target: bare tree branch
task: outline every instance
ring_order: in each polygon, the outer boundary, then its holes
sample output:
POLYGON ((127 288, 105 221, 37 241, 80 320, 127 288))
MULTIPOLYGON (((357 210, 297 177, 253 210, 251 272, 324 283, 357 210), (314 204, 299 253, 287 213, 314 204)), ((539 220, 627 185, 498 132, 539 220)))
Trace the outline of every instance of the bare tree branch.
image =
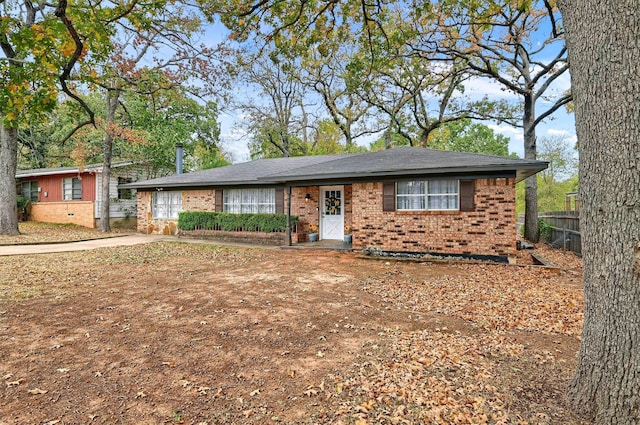
POLYGON ((538 116, 534 122, 534 126, 536 126, 545 119, 552 114, 561 107, 567 104, 573 100, 572 94, 569 94, 564 96, 559 99, 549 108, 543 113, 538 116))
POLYGON ((67 0, 60 0, 55 10, 55 16, 59 18, 65 26, 76 47, 72 55, 65 65, 59 79, 63 92, 76 101, 85 111, 89 117, 87 121, 79 123, 63 140, 62 145, 76 132, 81 128, 87 125, 93 125, 95 128, 95 115, 87 103, 68 87, 67 82, 73 68, 81 56, 83 51, 84 46, 73 24, 66 14, 67 0))

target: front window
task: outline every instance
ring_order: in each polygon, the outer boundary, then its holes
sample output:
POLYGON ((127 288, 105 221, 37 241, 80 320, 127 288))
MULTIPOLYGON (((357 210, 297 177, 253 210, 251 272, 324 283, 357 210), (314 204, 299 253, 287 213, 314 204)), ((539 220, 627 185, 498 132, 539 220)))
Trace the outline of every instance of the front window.
POLYGON ((405 181, 397 183, 397 193, 396 197, 398 210, 407 210, 411 211, 422 210, 459 210, 459 180, 417 180, 415 181, 405 181))
POLYGON ((134 181, 130 178, 118 177, 118 199, 121 200, 129 200, 134 199, 134 193, 133 189, 130 189, 120 188, 120 185, 131 183, 134 181))
POLYGON ((244 213, 275 213, 275 188, 256 188, 252 189, 232 189, 224 191, 224 203, 223 207, 225 212, 237 214, 244 213))
POLYGON ((63 178, 63 200, 82 200, 82 181, 78 178, 63 178))
POLYGON ((162 191, 158 192, 153 192, 152 203, 152 214, 153 218, 177 219, 179 211, 182 211, 182 192, 178 191, 162 191))
POLYGON ((31 181, 29 182, 23 182, 21 186, 21 193, 23 197, 32 201, 38 201, 38 181, 31 181))

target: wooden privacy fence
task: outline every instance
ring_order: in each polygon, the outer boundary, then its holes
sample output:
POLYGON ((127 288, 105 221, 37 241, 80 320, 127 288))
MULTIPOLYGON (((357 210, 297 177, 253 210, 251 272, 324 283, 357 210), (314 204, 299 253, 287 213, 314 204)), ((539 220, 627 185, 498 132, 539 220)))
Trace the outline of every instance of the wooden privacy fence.
POLYGON ((581 256, 581 239, 579 217, 579 211, 559 211, 557 212, 551 212, 539 213, 538 217, 546 222, 551 228, 551 234, 548 241, 551 245, 557 248, 561 248, 572 251, 581 256))

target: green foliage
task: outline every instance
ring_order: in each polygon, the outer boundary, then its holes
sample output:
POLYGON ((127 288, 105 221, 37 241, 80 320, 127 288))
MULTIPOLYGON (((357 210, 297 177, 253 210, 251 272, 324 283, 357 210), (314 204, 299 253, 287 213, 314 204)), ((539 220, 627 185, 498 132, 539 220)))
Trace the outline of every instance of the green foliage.
POLYGON ((390 147, 410 146, 410 141, 406 138, 399 134, 395 133, 392 133, 388 135, 384 135, 380 138, 369 144, 369 151, 373 152, 386 149, 390 147))
POLYGON ((248 144, 251 159, 275 158, 301 156, 307 155, 307 147, 301 139, 270 119, 267 119, 259 123, 253 123, 256 127, 252 136, 252 140, 248 144))
POLYGON ((438 149, 453 151, 475 153, 502 156, 510 156, 508 149, 509 139, 505 136, 500 134, 496 134, 493 130, 484 124, 473 122, 469 119, 462 119, 457 121, 446 123, 431 133, 428 143, 428 147, 438 149))
POLYGON ((547 242, 550 242, 551 237, 553 230, 552 226, 543 219, 539 217, 538 222, 540 235, 541 239, 547 242))
MULTIPOLYGON (((187 231, 200 229, 205 230, 244 231, 265 232, 263 233, 276 232, 284 232, 286 229, 286 214, 268 214, 264 213, 254 214, 234 214, 222 212, 190 211, 179 212, 178 228, 187 231)), ((294 226, 297 222, 297 216, 291 216, 291 225, 294 226)))
POLYGON ((146 162, 157 176, 170 173, 175 169, 175 144, 182 143, 184 150, 184 169, 190 171, 206 169, 228 164, 219 146, 220 127, 217 121, 218 113, 216 104, 212 102, 202 104, 188 97, 179 89, 157 91, 153 96, 133 93, 126 93, 123 98, 127 113, 121 116, 119 124, 135 130, 135 134, 123 132, 124 137, 118 139, 114 148, 114 156, 118 159, 135 159, 146 162))
POLYGON ((344 152, 344 147, 341 143, 342 135, 340 128, 330 119, 322 119, 317 122, 317 130, 309 152, 312 155, 339 154, 344 152))
MULTIPOLYGON (((184 146, 184 165, 186 170, 201 170, 230 164, 219 147, 219 129, 217 106, 211 102, 203 104, 188 97, 177 88, 170 90, 161 90, 149 95, 126 92, 121 95, 121 104, 125 107, 116 114, 114 125, 118 128, 113 147, 113 161, 138 160, 146 166, 151 176, 167 175, 175 170, 175 146, 179 141, 184 146)), ((23 168, 36 168, 81 165, 102 162, 102 149, 106 111, 104 101, 97 92, 84 98, 96 114, 98 128, 86 127, 63 144, 59 143, 71 130, 80 111, 74 101, 65 101, 49 113, 46 121, 33 123, 29 128, 19 131, 19 165, 23 168)))
POLYGON ((548 168, 540 172, 545 181, 558 181, 574 174, 577 172, 578 161, 575 155, 576 154, 575 147, 570 145, 563 136, 555 136, 541 138, 538 143, 538 154, 536 158, 549 162, 548 168))
POLYGON ((16 198, 17 208, 21 211, 27 210, 31 205, 32 201, 29 199, 19 194, 16 198))
POLYGON ((30 2, 10 2, 3 7, 0 18, 0 42, 3 46, 4 57, 0 57, 0 113, 7 126, 15 128, 26 128, 33 122, 46 119, 46 113, 51 111, 56 105, 60 89, 59 82, 64 69, 73 69, 74 81, 86 82, 91 80, 99 63, 104 61, 113 48, 110 37, 115 31, 115 17, 121 17, 127 14, 134 15, 134 11, 125 9, 129 6, 102 7, 99 3, 92 3, 81 0, 62 10, 69 24, 77 34, 77 41, 57 14, 57 3, 44 3, 35 5, 30 2), (78 40, 82 40, 82 46, 78 45, 78 40))
MULTIPOLYGON (((561 211, 565 209, 565 197, 567 193, 576 192, 578 189, 578 178, 577 174, 561 182, 552 181, 548 182, 539 174, 537 175, 538 193, 538 211, 543 212, 561 211)), ((525 208, 525 182, 523 181, 516 185, 516 209, 517 213, 523 213, 525 208)))
MULTIPOLYGON (((515 154, 509 153, 508 148, 509 139, 505 136, 496 133, 489 127, 481 123, 474 122, 470 119, 463 119, 447 123, 430 132, 426 148, 482 154, 501 156, 515 156, 515 154)), ((370 150, 375 151, 385 149, 388 144, 392 147, 402 146, 406 146, 410 144, 410 140, 400 134, 392 133, 387 136, 385 135, 370 144, 370 150)))
MULTIPOLYGON (((549 162, 548 168, 537 174, 537 181, 538 211, 545 212, 561 211, 565 209, 565 197, 567 193, 576 192, 578 189, 577 160, 574 156, 574 152, 564 139, 556 137, 554 138, 542 138, 539 143, 539 150, 538 159, 549 162)), ((521 182, 516 187, 516 209, 518 213, 524 212, 525 183, 521 182)))

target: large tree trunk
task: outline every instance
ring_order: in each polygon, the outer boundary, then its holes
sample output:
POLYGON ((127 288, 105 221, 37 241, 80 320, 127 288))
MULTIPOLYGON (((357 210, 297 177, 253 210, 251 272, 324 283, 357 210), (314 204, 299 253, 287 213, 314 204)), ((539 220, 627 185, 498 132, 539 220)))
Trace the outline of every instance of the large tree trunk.
POLYGON ((5 235, 19 235, 17 212, 15 175, 16 177, 17 159, 18 130, 15 128, 3 126, 3 118, 0 114, 0 234, 5 235))
POLYGON ((107 91, 106 99, 107 103, 107 125, 103 148, 103 167, 101 177, 101 181, 102 199, 100 211, 101 216, 99 228, 101 232, 108 232, 111 230, 110 225, 110 200, 109 193, 110 189, 111 167, 113 146, 115 121, 115 115, 119 101, 120 89, 112 89, 107 91))
MULTIPOLYGON (((525 212, 524 235, 525 239, 535 243, 539 241, 539 233, 538 216, 537 175, 533 175, 525 180, 525 212)), ((536 135, 534 123, 535 119, 535 102, 532 95, 524 96, 524 111, 523 118, 524 140, 524 155, 525 159, 536 160, 537 156, 536 135)))
POLYGON ((640 424, 640 46, 638 39, 640 16, 637 0, 559 0, 564 19, 570 63, 580 157, 580 216, 584 267, 585 313, 583 334, 577 369, 569 389, 569 399, 576 410, 589 416, 598 424, 640 424))

